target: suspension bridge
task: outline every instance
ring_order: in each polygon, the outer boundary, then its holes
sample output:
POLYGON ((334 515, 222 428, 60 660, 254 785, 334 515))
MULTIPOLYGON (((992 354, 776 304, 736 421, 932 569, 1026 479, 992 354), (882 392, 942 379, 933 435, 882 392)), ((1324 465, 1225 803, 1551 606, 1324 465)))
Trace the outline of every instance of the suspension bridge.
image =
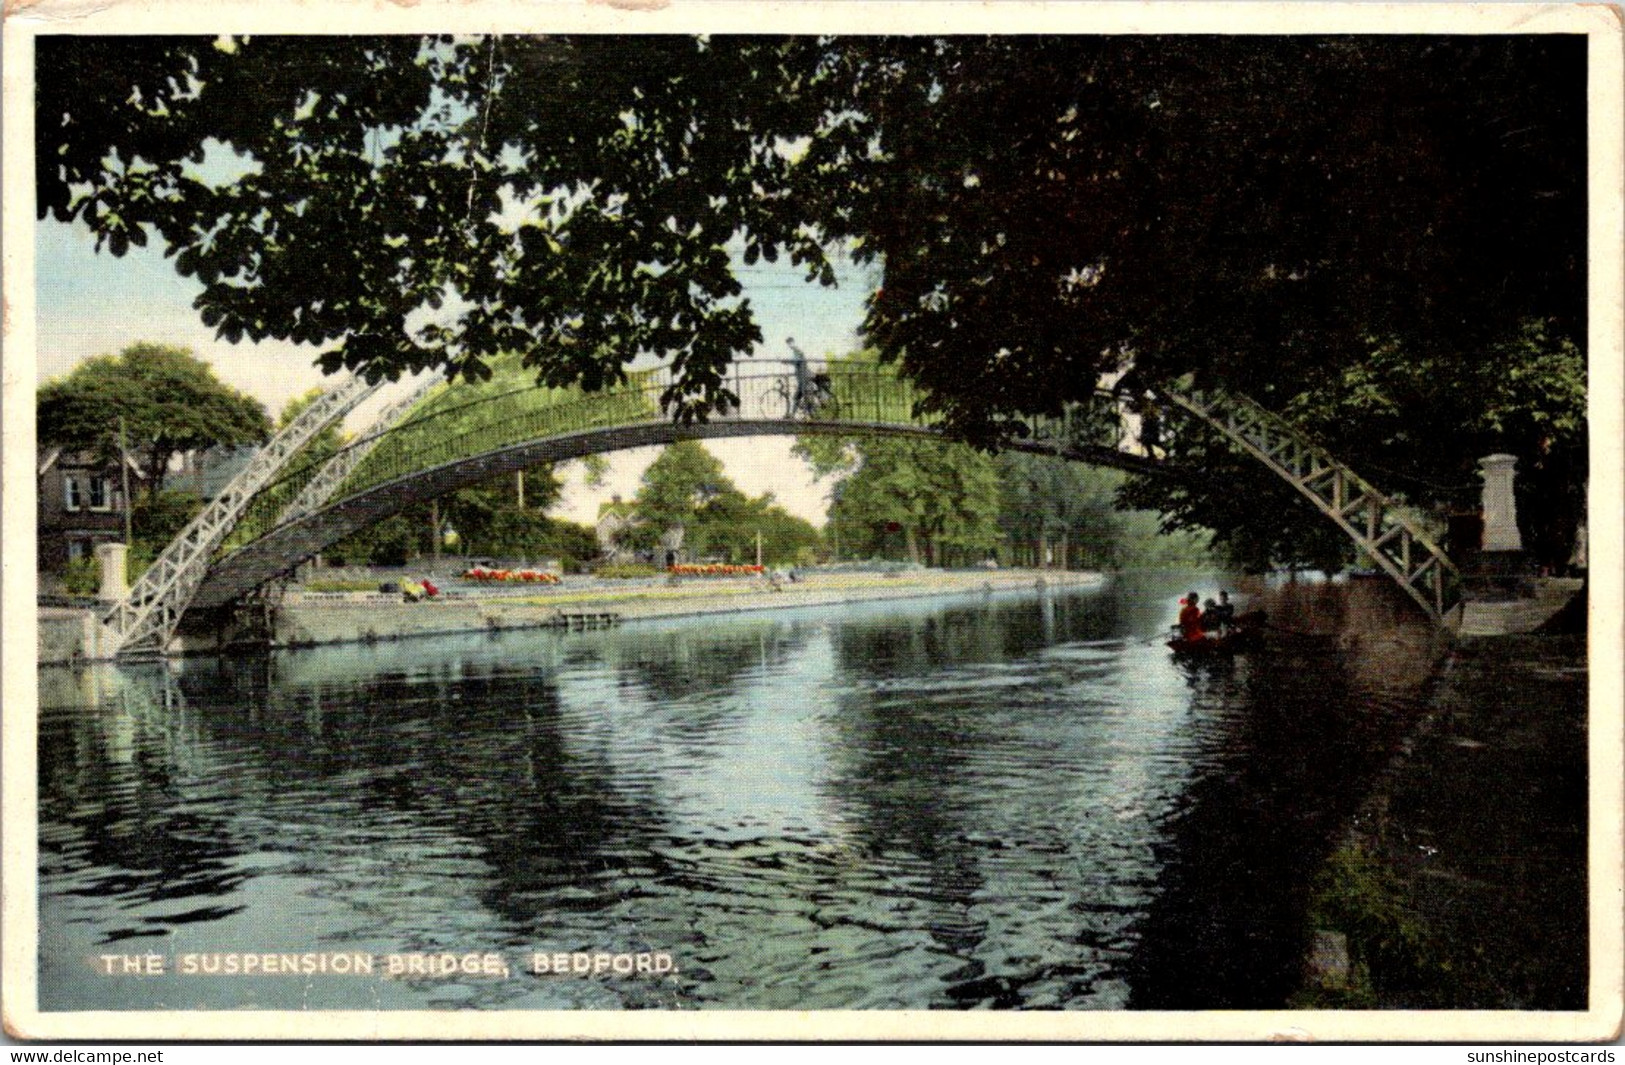
MULTIPOLYGON (((100 657, 139 657, 168 654, 183 623, 238 603, 344 538, 412 506, 503 473, 610 451, 679 441, 762 435, 883 434, 942 437, 937 418, 923 413, 913 384, 872 363, 835 363, 814 377, 803 363, 746 360, 734 366, 726 385, 734 399, 702 422, 679 424, 665 412, 675 382, 664 368, 633 373, 617 385, 595 392, 524 384, 511 372, 479 384, 428 382, 382 410, 362 433, 332 454, 310 446, 380 388, 354 377, 329 390, 277 433, 179 535, 101 619, 100 657)), ((1290 483, 1435 621, 1442 622, 1458 600, 1456 567, 1406 510, 1263 408, 1239 395, 1167 387, 1156 398, 1213 431, 1290 483)), ((1060 416, 1031 417, 1002 447, 1139 472, 1166 470, 1129 429, 1117 396, 1104 392, 1096 403, 1071 406, 1060 416)))

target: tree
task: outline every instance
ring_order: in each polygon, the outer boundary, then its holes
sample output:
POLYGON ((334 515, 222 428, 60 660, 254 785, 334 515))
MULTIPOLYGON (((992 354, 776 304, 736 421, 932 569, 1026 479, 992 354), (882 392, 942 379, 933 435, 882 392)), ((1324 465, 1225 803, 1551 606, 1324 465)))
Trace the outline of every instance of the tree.
POLYGON ((755 562, 757 540, 760 536, 763 562, 770 565, 809 562, 820 539, 816 528, 777 505, 771 493, 756 497, 745 496, 727 475, 720 461, 698 441, 683 441, 667 446, 646 470, 631 509, 636 524, 625 534, 628 545, 644 550, 656 550, 667 531, 681 526, 685 553, 691 557, 723 557, 735 562, 755 562))
POLYGON ((121 418, 127 447, 139 456, 148 473, 149 502, 159 498, 171 459, 177 454, 214 446, 263 442, 270 430, 266 412, 259 402, 218 381, 211 368, 184 348, 137 342, 117 356, 97 356, 78 365, 66 377, 46 383, 37 394, 38 437, 42 442, 116 457, 121 418))
POLYGON ((682 441, 667 446, 643 474, 640 488, 633 502, 636 525, 628 534, 628 543, 643 549, 652 549, 667 530, 682 525, 691 536, 698 514, 712 501, 725 493, 740 494, 726 474, 720 461, 697 441, 682 441))
POLYGON ((590 488, 603 488, 608 482, 610 468, 607 456, 600 454, 590 454, 585 456, 580 460, 583 472, 583 480, 585 485, 590 488))
POLYGON ((787 254, 820 281, 834 280, 824 247, 845 239, 886 268, 868 332, 967 425, 1005 410, 1029 411, 1082 384, 1126 345, 1159 376, 1198 365, 1258 386, 1279 357, 1348 355, 1373 328, 1470 344, 1537 308, 1572 332, 1583 311, 1584 39, 1558 37, 911 37, 92 38, 42 37, 36 129, 40 212, 92 226, 116 254, 155 235, 205 287, 199 309, 222 334, 340 344, 330 361, 384 374, 444 364, 472 373, 500 351, 528 350, 545 379, 593 386, 643 349, 673 359, 688 394, 715 395, 726 361, 760 339, 723 246, 738 240, 746 263, 787 254), (200 168, 220 143, 239 154, 238 177, 210 182, 200 168), (417 331, 407 318, 456 292, 468 306, 417 331), (503 219, 506 201, 533 208, 518 227, 503 219))
MULTIPOLYGON (((1191 373, 1283 410, 1367 360, 1373 336, 1430 359, 1441 387, 1486 410, 1473 362, 1539 320, 1554 339, 1579 342, 1585 325, 1586 37, 1545 34, 1495 37, 1005 37, 89 38, 66 35, 39 40, 36 127, 40 212, 91 226, 114 254, 155 237, 202 286, 200 313, 226 339, 269 336, 328 346, 322 362, 380 376, 440 365, 480 378, 498 353, 521 350, 544 383, 599 386, 642 352, 666 359, 678 375, 665 400, 677 418, 699 418, 728 397, 723 369, 762 339, 737 277, 741 266, 786 256, 815 282, 833 283, 832 248, 884 268, 864 325, 868 341, 915 379, 951 431, 983 444, 1093 392, 1101 373, 1129 366, 1124 391, 1191 373)), ((1253 499, 1262 480, 1250 473, 1181 488, 1193 504, 1169 515, 1219 514, 1226 492, 1253 499)), ((1446 422, 1419 446, 1458 449, 1446 422)))
POLYGON ((998 454, 995 463, 1001 487, 1000 523, 1012 543, 1034 544, 1034 562, 1047 566, 1051 559, 1064 568, 1070 566, 1075 552, 1083 565, 1099 567, 1114 563, 1120 526, 1113 502, 1120 477, 1073 462, 1013 452, 998 454))
POLYGON ((1017 560, 1030 559, 1041 566, 1052 552, 1056 563, 1093 569, 1116 569, 1165 565, 1193 566, 1213 564, 1205 537, 1159 531, 1160 515, 1119 505, 1119 496, 1129 476, 1120 471, 1019 452, 1003 452, 995 458, 1002 490, 1000 522, 1017 560))
POLYGON ((736 490, 728 490, 714 497, 698 511, 686 542, 691 556, 720 557, 734 563, 751 563, 757 559, 757 545, 760 544, 762 563, 768 566, 806 564, 815 559, 821 539, 817 529, 805 520, 791 514, 775 503, 771 493, 751 498, 736 490))
POLYGON ((457 552, 462 555, 536 559, 555 556, 580 559, 596 551, 596 544, 583 556, 578 526, 546 517, 545 510, 558 502, 563 490, 550 465, 541 465, 524 470, 524 506, 519 504, 515 474, 505 473, 439 498, 405 508, 401 512, 330 547, 323 555, 336 564, 366 564, 398 566, 434 552, 436 530, 450 526, 458 535, 457 552))
MULTIPOLYGON (((836 486, 830 516, 832 534, 839 536, 844 552, 888 554, 899 548, 908 561, 932 566, 981 560, 999 541, 999 481, 990 457, 965 445, 923 440, 873 436, 853 438, 848 444, 846 467, 849 471, 836 486)), ((826 451, 830 446, 814 438, 804 453, 826 451)), ((815 471, 829 470, 831 462, 814 460, 815 471)))

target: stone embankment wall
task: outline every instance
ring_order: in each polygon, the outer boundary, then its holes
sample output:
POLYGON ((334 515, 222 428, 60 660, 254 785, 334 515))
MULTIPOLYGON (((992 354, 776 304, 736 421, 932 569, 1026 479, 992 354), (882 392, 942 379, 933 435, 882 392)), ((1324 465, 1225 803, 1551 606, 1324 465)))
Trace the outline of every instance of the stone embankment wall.
MULTIPOLYGON (((815 574, 796 582, 782 582, 776 589, 764 581, 690 579, 633 586, 563 586, 516 596, 511 589, 485 596, 474 593, 444 595, 431 601, 407 603, 400 596, 375 593, 293 593, 252 625, 234 623, 214 632, 177 638, 174 651, 185 654, 217 654, 240 642, 264 642, 268 631, 270 647, 293 647, 365 642, 444 634, 563 625, 569 615, 613 615, 617 621, 828 605, 1024 588, 1099 584, 1104 578, 1094 573, 1012 570, 979 572, 916 571, 893 574, 815 574)), ((100 659, 98 617, 92 610, 43 607, 39 612, 38 663, 65 664, 100 659)))
POLYGON ((38 612, 38 660, 40 664, 59 664, 96 659, 97 655, 97 637, 99 625, 96 613, 86 609, 62 608, 41 608, 38 612))
POLYGON ((761 581, 689 579, 674 584, 658 583, 625 589, 601 588, 589 591, 566 586, 517 601, 508 597, 441 597, 431 601, 405 603, 400 597, 365 593, 291 596, 278 607, 273 618, 272 641, 275 646, 294 647, 381 640, 464 632, 555 626, 565 624, 568 615, 611 614, 619 621, 830 605, 1033 587, 1098 584, 1104 579, 1098 574, 1071 572, 1003 571, 952 573, 924 571, 888 576, 876 574, 816 575, 774 588, 761 581))

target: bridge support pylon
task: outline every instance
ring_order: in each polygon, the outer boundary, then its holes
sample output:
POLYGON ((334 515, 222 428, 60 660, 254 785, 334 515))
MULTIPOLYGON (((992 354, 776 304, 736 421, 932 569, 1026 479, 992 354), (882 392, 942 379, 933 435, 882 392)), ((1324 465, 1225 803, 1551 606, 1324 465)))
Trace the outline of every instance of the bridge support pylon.
POLYGON ((338 387, 321 395, 259 450, 239 474, 192 520, 135 582, 128 594, 102 618, 100 653, 108 658, 162 655, 167 653, 178 623, 206 574, 214 553, 252 500, 315 435, 363 401, 380 386, 353 376, 338 387))

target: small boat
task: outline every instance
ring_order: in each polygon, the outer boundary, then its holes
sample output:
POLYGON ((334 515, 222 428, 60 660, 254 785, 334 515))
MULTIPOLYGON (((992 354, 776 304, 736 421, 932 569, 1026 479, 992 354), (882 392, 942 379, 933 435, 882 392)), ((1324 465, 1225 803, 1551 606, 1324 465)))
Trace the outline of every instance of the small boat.
POLYGON ((1257 650, 1261 641, 1261 625, 1239 626, 1219 635, 1204 634, 1200 639, 1188 639, 1175 632, 1166 644, 1176 656, 1203 657, 1218 655, 1230 655, 1257 650))

